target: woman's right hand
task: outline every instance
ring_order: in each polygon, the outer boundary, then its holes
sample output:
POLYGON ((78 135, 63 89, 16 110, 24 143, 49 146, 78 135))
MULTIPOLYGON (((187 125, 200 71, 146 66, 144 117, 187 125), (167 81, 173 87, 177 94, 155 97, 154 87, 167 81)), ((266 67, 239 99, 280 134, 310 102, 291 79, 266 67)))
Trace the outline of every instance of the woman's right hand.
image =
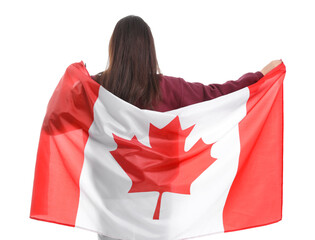
POLYGON ((283 62, 281 61, 283 60, 274 60, 272 61, 261 70, 261 72, 264 76, 265 75, 269 72, 274 68, 283 62))

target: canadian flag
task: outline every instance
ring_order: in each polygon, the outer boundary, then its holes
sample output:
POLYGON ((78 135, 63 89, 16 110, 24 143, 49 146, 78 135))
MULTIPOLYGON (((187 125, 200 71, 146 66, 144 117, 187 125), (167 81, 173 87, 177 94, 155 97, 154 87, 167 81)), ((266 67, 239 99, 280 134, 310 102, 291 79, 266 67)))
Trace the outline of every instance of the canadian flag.
POLYGON ((283 62, 268 73, 255 84, 215 99, 164 112, 141 109, 119 98, 94 81, 82 61, 69 65, 49 101, 41 131, 36 163, 30 218, 86 229, 114 238, 128 240, 174 240, 202 236, 214 233, 232 231, 265 225, 279 221, 282 217, 283 115, 283 82, 286 70, 283 62))

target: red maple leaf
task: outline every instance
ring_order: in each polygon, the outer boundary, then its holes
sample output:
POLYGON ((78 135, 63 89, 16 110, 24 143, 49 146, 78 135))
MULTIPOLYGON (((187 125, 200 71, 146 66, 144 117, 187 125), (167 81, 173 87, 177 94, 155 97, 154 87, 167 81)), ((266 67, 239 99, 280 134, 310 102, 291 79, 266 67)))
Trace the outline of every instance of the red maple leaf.
POLYGON ((184 194, 190 194, 190 187, 193 181, 217 159, 211 157, 210 152, 213 144, 205 144, 201 138, 196 143, 189 151, 185 152, 184 149, 185 140, 195 125, 183 130, 181 128, 178 115, 170 123, 163 128, 159 129, 150 123, 149 134, 151 148, 140 143, 135 136, 130 140, 119 137, 113 133, 114 139, 118 146, 116 150, 110 152, 118 163, 128 175, 133 182, 129 192, 138 192, 159 191, 159 196, 154 214, 153 219, 159 219, 161 199, 163 192, 170 192, 184 194))

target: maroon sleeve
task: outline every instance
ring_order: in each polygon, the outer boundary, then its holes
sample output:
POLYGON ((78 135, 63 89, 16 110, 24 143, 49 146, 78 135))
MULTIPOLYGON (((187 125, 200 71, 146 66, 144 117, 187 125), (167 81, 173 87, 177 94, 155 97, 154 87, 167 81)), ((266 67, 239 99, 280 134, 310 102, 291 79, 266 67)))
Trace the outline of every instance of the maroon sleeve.
POLYGON ((235 91, 248 86, 256 82, 264 76, 260 71, 254 72, 256 73, 250 72, 245 74, 241 76, 238 80, 234 80, 228 81, 222 84, 213 84, 205 85, 201 83, 197 82, 188 82, 181 78, 180 79, 181 96, 180 107, 183 107, 192 104, 212 99, 235 91))

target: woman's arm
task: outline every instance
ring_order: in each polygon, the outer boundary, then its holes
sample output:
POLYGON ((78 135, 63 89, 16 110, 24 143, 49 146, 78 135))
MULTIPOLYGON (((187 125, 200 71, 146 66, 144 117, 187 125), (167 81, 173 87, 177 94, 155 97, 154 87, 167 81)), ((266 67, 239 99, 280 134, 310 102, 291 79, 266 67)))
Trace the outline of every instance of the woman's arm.
POLYGON ((207 85, 197 82, 188 82, 181 78, 179 78, 179 82, 181 91, 181 98, 179 102, 181 108, 191 104, 213 99, 218 97, 235 91, 248 86, 256 82, 264 76, 261 71, 256 72, 250 72, 243 75, 237 80, 228 81, 222 84, 218 84, 216 83, 207 85))

